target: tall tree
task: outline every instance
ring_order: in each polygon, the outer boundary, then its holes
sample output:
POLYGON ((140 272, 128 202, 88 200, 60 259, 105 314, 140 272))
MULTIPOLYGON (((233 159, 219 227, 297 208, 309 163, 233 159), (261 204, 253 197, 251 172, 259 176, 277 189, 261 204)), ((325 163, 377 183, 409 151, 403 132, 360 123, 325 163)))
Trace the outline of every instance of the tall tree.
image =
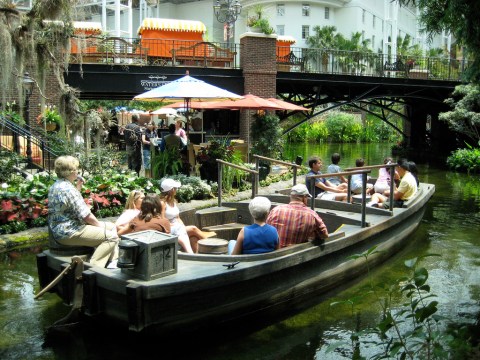
POLYGON ((468 53, 468 58, 473 61, 466 73, 466 80, 478 83, 480 83, 480 22, 477 15, 480 14, 480 1, 470 0, 398 0, 401 5, 414 5, 421 9, 420 21, 423 25, 425 30, 429 36, 440 34, 443 30, 450 31, 456 39, 458 45, 464 46, 468 53))

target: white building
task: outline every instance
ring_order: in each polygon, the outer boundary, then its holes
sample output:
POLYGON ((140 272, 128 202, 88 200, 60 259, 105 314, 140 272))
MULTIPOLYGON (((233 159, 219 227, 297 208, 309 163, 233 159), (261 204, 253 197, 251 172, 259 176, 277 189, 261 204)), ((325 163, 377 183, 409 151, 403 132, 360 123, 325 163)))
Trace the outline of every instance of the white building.
MULTIPOLYGON (((421 33, 417 19, 418 9, 411 7, 400 7, 398 3, 387 0, 282 0, 277 1, 263 0, 239 0, 243 10, 235 23, 234 38, 229 41, 238 43, 240 35, 247 31, 246 19, 256 5, 261 5, 267 18, 278 35, 289 35, 296 39, 295 47, 306 47, 305 39, 312 34, 314 26, 335 26, 338 32, 348 38, 355 32, 361 32, 363 39, 370 39, 371 48, 375 52, 387 53, 390 46, 391 53, 395 54, 397 36, 411 35, 412 44, 420 44, 422 49, 441 48, 450 51, 452 41, 450 34, 443 34, 435 37, 432 43, 428 43, 425 34, 421 33)), ((209 41, 225 42, 224 24, 217 21, 213 12, 213 6, 217 0, 79 0, 76 12, 76 20, 101 22, 104 31, 112 35, 133 38, 137 37, 137 30, 144 18, 151 17, 202 21, 206 26, 205 39, 209 41)), ((20 0, 16 2, 20 8, 28 8, 32 0, 20 0)), ((223 4, 229 0, 219 0, 223 4)), ((230 0, 232 4, 236 1, 230 0)))

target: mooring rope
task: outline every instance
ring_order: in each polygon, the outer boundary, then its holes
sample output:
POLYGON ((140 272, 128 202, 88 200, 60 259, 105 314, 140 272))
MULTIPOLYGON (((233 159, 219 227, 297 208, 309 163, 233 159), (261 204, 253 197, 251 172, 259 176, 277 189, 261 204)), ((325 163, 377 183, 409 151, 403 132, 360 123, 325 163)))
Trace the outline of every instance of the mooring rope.
POLYGON ((74 269, 79 263, 83 262, 81 258, 77 256, 73 256, 71 262, 56 278, 49 284, 36 295, 35 295, 34 299, 36 299, 40 297, 48 291, 53 287, 67 274, 69 270, 74 269))

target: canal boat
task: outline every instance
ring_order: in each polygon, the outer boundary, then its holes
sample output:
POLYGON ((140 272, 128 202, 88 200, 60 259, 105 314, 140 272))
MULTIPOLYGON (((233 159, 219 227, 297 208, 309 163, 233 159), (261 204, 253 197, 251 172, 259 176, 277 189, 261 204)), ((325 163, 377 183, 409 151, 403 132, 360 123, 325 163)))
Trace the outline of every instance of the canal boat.
MULTIPOLYGON (((330 234, 327 239, 299 244, 268 253, 251 255, 226 255, 223 249, 209 253, 188 254, 176 251, 177 239, 169 235, 155 232, 137 233, 124 236, 122 241, 137 243, 136 264, 128 264, 129 268, 110 269, 93 266, 88 263, 88 254, 81 254, 81 249, 70 249, 70 252, 52 247, 38 255, 37 262, 40 285, 45 287, 53 281, 55 285, 48 290, 56 292, 63 300, 94 321, 112 321, 134 332, 164 333, 174 331, 199 329, 256 317, 263 313, 276 314, 321 296, 343 285, 348 281, 367 273, 367 265, 364 259, 350 257, 376 247, 376 251, 369 256, 369 268, 380 264, 404 248, 422 219, 428 202, 435 192, 434 184, 420 183, 417 195, 399 208, 386 209, 366 207, 364 202, 343 202, 315 199, 311 205, 324 221, 330 234), (80 259, 82 263, 80 270, 66 271, 80 259)), ((199 228, 216 232, 218 238, 233 239, 242 227, 253 222, 247 208, 249 200, 219 203, 220 206, 187 212, 181 215, 187 224, 196 224, 199 228)), ((267 196, 274 206, 289 202, 289 189, 267 196)), ((121 255, 129 258, 129 250, 121 247, 121 255)))

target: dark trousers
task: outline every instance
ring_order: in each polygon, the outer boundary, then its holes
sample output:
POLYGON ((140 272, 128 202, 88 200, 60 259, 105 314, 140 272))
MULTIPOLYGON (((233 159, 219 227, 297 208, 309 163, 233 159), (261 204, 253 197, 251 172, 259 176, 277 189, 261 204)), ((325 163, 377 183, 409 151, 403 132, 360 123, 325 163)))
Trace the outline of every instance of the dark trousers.
POLYGON ((128 169, 137 172, 137 174, 139 174, 142 164, 142 157, 141 146, 126 146, 127 157, 128 169))

